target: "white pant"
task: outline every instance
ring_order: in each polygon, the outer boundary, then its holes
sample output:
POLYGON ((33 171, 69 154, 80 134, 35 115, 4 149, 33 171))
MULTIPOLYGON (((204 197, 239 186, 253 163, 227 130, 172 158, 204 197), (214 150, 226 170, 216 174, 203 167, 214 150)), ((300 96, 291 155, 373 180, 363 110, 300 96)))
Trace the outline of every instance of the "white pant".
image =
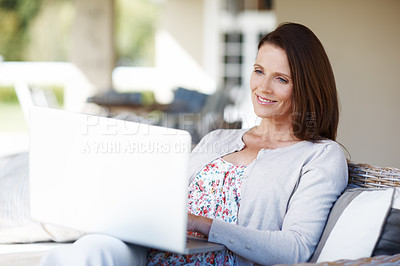
POLYGON ((126 243, 118 239, 106 235, 96 234, 91 234, 84 236, 69 246, 60 247, 52 250, 43 257, 40 266, 127 266, 146 265, 147 249, 143 247, 126 243))

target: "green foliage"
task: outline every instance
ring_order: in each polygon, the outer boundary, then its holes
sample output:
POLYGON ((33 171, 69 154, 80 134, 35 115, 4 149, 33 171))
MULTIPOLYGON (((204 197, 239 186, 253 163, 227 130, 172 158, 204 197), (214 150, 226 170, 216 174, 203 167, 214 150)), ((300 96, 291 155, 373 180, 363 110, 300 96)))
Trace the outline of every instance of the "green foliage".
MULTIPOLYGON (((19 102, 15 91, 14 87, 8 86, 6 87, 0 87, 0 103, 7 103, 11 104, 19 102)), ((63 87, 59 86, 48 86, 44 87, 40 87, 39 89, 44 91, 45 93, 48 92, 54 96, 58 104, 58 105, 62 106, 64 102, 64 91, 63 87)))
POLYGON ((29 41, 28 35, 30 22, 35 18, 39 11, 41 6, 42 0, 0 0, 0 25, 3 25, 0 28, 0 54, 7 60, 23 60, 24 50, 29 41))
POLYGON ((0 8, 6 10, 13 10, 17 8, 18 2, 17 0, 1 0, 0 3, 0 8))
POLYGON ((0 87, 0 103, 18 103, 18 99, 14 89, 13 87, 0 87))
POLYGON ((115 3, 115 20, 116 34, 115 32, 116 43, 115 41, 117 58, 120 58, 119 64, 121 65, 148 66, 153 65, 154 55, 154 39, 157 19, 159 14, 159 6, 154 1, 144 0, 117 0, 115 3))
MULTIPOLYGON (((46 12, 41 12, 43 8, 49 8, 49 4, 54 5, 54 0, 0 0, 0 55, 7 61, 27 61, 31 60, 38 61, 64 60, 68 58, 68 54, 62 54, 62 52, 68 53, 69 49, 65 48, 69 43, 65 33, 73 20, 73 11, 70 15, 68 8, 73 9, 74 0, 57 0, 56 2, 67 9, 58 10, 61 12, 66 12, 63 21, 56 23, 52 21, 35 20, 37 15, 43 16, 46 20, 46 12), (63 38, 59 38, 60 35, 54 34, 55 26, 63 25, 56 29, 58 34, 62 34, 63 38), (42 40, 48 40, 45 47, 41 46, 42 40), (40 32, 37 31, 38 27, 37 21, 44 22, 39 26, 40 32), (58 56, 52 56, 55 52, 58 56), (58 40, 54 41, 55 35, 58 40), (51 47, 51 49, 46 49, 46 47, 51 47)), ((157 19, 159 17, 160 5, 157 1, 145 0, 114 0, 115 8, 115 42, 116 58, 119 58, 118 65, 139 66, 154 66, 154 41, 157 19)))
POLYGON ((61 106, 63 105, 64 101, 64 88, 59 86, 56 86, 48 88, 54 95, 56 99, 58 104, 61 106))

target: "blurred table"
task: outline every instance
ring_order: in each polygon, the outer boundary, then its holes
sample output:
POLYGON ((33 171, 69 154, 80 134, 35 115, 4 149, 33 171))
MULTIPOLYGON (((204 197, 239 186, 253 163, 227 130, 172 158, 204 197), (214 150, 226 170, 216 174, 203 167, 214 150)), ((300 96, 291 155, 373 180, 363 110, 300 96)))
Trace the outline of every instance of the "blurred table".
POLYGON ((137 114, 148 113, 155 110, 164 110, 168 105, 159 104, 155 102, 153 94, 148 92, 142 92, 120 93, 114 91, 110 91, 103 94, 90 97, 87 100, 88 103, 93 103, 98 105, 107 110, 107 111, 110 116, 119 115, 117 114, 128 112, 137 114))

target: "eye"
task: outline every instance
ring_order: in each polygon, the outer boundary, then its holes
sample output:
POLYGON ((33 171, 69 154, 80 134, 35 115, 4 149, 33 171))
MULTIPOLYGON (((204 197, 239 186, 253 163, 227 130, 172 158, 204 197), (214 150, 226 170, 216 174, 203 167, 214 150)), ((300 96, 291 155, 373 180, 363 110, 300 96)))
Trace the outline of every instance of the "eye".
POLYGON ((261 70, 257 69, 256 69, 253 71, 257 74, 263 74, 263 72, 261 70))
POLYGON ((288 82, 289 81, 281 77, 278 77, 278 80, 283 83, 287 84, 288 82))

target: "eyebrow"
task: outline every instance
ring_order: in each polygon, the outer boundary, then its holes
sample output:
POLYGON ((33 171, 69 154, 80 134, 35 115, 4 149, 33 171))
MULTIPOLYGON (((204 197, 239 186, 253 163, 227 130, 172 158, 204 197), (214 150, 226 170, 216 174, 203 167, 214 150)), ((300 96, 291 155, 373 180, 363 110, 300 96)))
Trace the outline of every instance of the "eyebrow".
MULTIPOLYGON (((287 74, 279 72, 273 72, 276 74, 285 76, 291 79, 291 76, 287 74)), ((263 66, 256 63, 252 66, 255 67, 259 67, 263 69, 265 68, 263 66)))

